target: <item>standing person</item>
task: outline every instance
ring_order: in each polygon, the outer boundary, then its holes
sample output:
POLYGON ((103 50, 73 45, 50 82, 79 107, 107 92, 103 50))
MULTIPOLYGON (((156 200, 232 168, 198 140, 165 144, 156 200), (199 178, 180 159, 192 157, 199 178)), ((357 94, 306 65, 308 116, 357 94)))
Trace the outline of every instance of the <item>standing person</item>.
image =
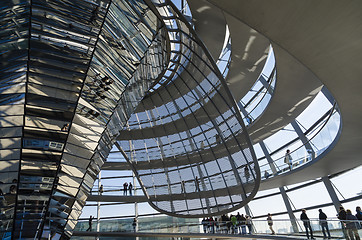
POLYGON ((356 216, 352 215, 352 213, 350 209, 347 209, 346 214, 346 220, 348 220, 346 224, 347 232, 351 240, 360 240, 360 237, 358 233, 358 229, 357 224, 358 224, 358 220, 356 216))
POLYGON ((241 230, 241 234, 245 235, 246 233, 246 218, 242 213, 240 218, 241 230))
POLYGON ((342 221, 344 220, 346 220, 346 212, 343 207, 344 206, 340 206, 339 209, 339 213, 338 211, 337 217, 340 221, 343 234, 344 234, 344 238, 346 238, 346 240, 349 240, 348 234, 347 233, 345 223, 346 225, 346 221, 342 221))
POLYGON ((246 182, 248 182, 250 178, 250 172, 247 165, 246 167, 245 165, 244 169, 244 173, 246 180, 246 182))
POLYGON ((328 235, 328 239, 332 238, 331 237, 328 225, 327 218, 326 214, 321 210, 323 209, 319 209, 319 219, 321 227, 324 237, 325 238, 327 238, 326 231, 328 235))
POLYGON ((104 191, 103 189, 103 185, 101 185, 99 189, 99 194, 102 195, 104 191))
POLYGON ((185 193, 185 182, 183 179, 181 182, 181 193, 185 193))
POLYGON ((252 234, 252 220, 251 216, 246 215, 246 225, 248 229, 249 234, 252 234))
POLYGON ((238 223, 237 218, 235 215, 231 215, 230 222, 231 220, 232 228, 232 234, 236 234, 238 233, 237 228, 237 221, 238 223))
POLYGON ((204 233, 208 232, 207 231, 208 222, 207 221, 205 217, 204 217, 202 221, 201 220, 201 225, 202 223, 204 233))
POLYGON ((131 182, 129 182, 128 188, 130 196, 132 196, 133 186, 131 182))
POLYGON ((133 227, 133 231, 136 232, 137 222, 137 218, 134 218, 133 221, 132 225, 133 227))
POLYGON ((242 222, 240 213, 238 212, 236 216, 237 220, 237 225, 239 233, 241 234, 242 230, 241 229, 241 222, 242 222))
POLYGON ((308 228, 310 231, 311 239, 314 239, 313 235, 313 231, 311 225, 310 226, 310 221, 306 213, 306 211, 307 210, 303 209, 300 218, 303 222, 303 224, 306 230, 306 234, 308 239, 309 239, 309 235, 308 228))
POLYGON ((270 213, 268 213, 267 221, 270 231, 271 229, 272 235, 275 235, 275 231, 273 229, 273 221, 270 213))
POLYGON ((195 191, 200 191, 199 184, 199 180, 197 176, 196 175, 195 182, 195 191))
POLYGON ((85 231, 92 231, 92 223, 93 219, 94 219, 92 215, 91 214, 88 220, 89 226, 87 230, 85 231))
POLYGON ((123 185, 123 195, 127 195, 128 185, 128 184, 126 181, 123 185))
POLYGON ((290 155, 290 151, 291 150, 287 149, 285 154, 284 163, 287 164, 288 164, 290 170, 292 170, 292 157, 290 155))
POLYGON ((361 207, 357 206, 356 209, 356 215, 355 215, 359 222, 359 227, 361 230, 362 226, 362 216, 361 207))
POLYGON ((218 233, 220 228, 219 227, 219 222, 217 218, 215 218, 214 221, 215 228, 215 232, 218 233))
POLYGON ((210 217, 209 220, 209 224, 211 233, 214 234, 215 232, 215 226, 213 217, 210 217))

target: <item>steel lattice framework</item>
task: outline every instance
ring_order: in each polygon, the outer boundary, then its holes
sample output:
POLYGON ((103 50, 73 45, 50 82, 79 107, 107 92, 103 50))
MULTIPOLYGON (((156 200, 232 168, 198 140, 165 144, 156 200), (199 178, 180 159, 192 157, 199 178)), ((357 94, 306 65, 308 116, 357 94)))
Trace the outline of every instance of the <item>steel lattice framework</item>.
POLYGON ((170 1, 153 3, 167 27, 173 47, 170 63, 167 71, 168 79, 159 83, 160 87, 155 91, 146 96, 129 120, 133 125, 128 125, 118 138, 117 145, 135 171, 142 187, 151 205, 161 212, 174 216, 185 217, 200 217, 224 213, 241 207, 251 200, 256 193, 260 182, 260 173, 258 164, 238 108, 220 72, 205 48, 189 24, 170 1))
POLYGON ((77 221, 94 181, 112 146, 115 138, 145 93, 165 68, 167 61, 166 35, 162 24, 142 1, 106 1, 20 0, 20 1, 1 1, 1 42, 0 49, 1 69, 1 88, 0 101, 1 121, 0 180, 1 236, 5 238, 41 238, 50 236, 55 239, 68 239, 77 221))
POLYGON ((0 198, 1 218, 0 233, 3 238, 60 239, 69 239, 99 171, 115 141, 128 160, 152 206, 168 215, 196 217, 224 213, 243 206, 256 194, 260 180, 259 168, 239 110, 223 78, 206 49, 186 20, 170 2, 144 2, 140 0, 81 0, 77 1, 57 0, 7 0, 1 2, 0 89, 0 198), (128 138, 124 131, 135 131, 127 122, 131 118, 137 118, 141 121, 135 126, 142 134, 128 138), (167 133, 170 128, 178 133, 171 135, 167 133), (156 128, 163 130, 156 133, 156 128))

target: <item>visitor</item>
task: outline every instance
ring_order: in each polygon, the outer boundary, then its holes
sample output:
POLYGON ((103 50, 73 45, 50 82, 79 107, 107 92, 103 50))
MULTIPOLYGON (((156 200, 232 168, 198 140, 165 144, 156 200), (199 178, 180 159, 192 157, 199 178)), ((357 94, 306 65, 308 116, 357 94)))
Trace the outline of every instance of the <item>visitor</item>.
POLYGON ((134 218, 133 221, 132 225, 133 227, 133 231, 136 232, 137 224, 137 218, 134 218))
POLYGON ((361 207, 357 206, 356 209, 356 215, 355 215, 359 222, 359 227, 361 230, 362 226, 362 216, 361 207))
POLYGON ((244 215, 242 213, 240 219, 241 230, 241 234, 245 235, 246 233, 246 219, 244 215))
POLYGON ((246 219, 246 225, 248 229, 248 231, 249 233, 247 234, 252 234, 252 220, 251 216, 246 215, 245 217, 246 219))
POLYGON ((236 234, 238 233, 237 226, 237 221, 238 223, 237 218, 235 215, 231 215, 230 219, 232 226, 232 234, 236 234))
POLYGON ((337 217, 340 221, 343 234, 345 239, 348 240, 349 240, 349 239, 346 229, 346 221, 342 221, 344 220, 346 220, 346 212, 343 207, 344 206, 340 206, 339 209, 339 213, 338 211, 337 217))
POLYGON ((127 195, 128 185, 128 184, 126 181, 123 185, 123 195, 127 195))
POLYGON ((242 231, 241 228, 241 223, 242 221, 240 213, 238 212, 236 216, 237 220, 238 233, 239 231, 240 235, 242 231))
POLYGON ((322 209, 317 210, 319 211, 319 222, 325 239, 326 237, 327 239, 327 235, 328 233, 328 239, 332 238, 331 237, 328 225, 327 218, 326 214, 322 211, 322 209), (326 233, 327 231, 327 234, 326 233))
POLYGON ((244 169, 244 173, 246 180, 246 182, 248 182, 250 178, 250 172, 248 166, 245 166, 244 169))
POLYGON ((199 180, 197 176, 196 175, 195 182, 195 191, 200 191, 199 182, 199 180))
POLYGON ((201 222, 201 225, 202 223, 204 233, 208 232, 207 231, 208 222, 207 222, 205 217, 204 217, 201 222))
POLYGON ((181 182, 181 193, 185 193, 186 192, 185 189, 185 182, 183 179, 181 182))
POLYGON ((270 231, 271 229, 271 234, 274 235, 275 235, 275 231, 273 229, 273 221, 270 213, 268 213, 267 221, 270 231))
POLYGON ((350 240, 360 240, 360 237, 358 233, 358 220, 356 216, 352 215, 352 213, 350 209, 347 209, 346 214, 346 221, 347 219, 346 226, 347 232, 350 240))
POLYGON ((132 194, 133 186, 131 182, 129 182, 128 188, 130 196, 132 196, 132 194))
POLYGON ((92 231, 92 222, 94 218, 92 216, 91 214, 88 220, 89 226, 87 230, 85 231, 92 231))
POLYGON ((102 195, 103 193, 103 185, 101 185, 99 189, 99 194, 102 195))
POLYGON ((300 218, 303 222, 303 224, 306 230, 307 239, 309 239, 309 231, 307 230, 310 230, 311 239, 314 239, 313 235, 313 231, 311 225, 310 226, 310 221, 306 213, 306 211, 307 210, 303 209, 300 218))
POLYGON ((285 154, 284 163, 287 164, 288 164, 289 168, 289 170, 292 170, 292 157, 290 155, 290 151, 291 150, 287 149, 285 154))

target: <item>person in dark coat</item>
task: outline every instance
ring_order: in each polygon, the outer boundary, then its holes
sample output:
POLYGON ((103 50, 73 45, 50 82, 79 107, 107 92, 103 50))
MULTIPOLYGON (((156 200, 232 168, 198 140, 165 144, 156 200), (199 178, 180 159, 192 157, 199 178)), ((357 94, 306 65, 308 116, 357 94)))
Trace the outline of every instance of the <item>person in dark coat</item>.
POLYGON ((129 191, 129 195, 132 196, 133 186, 131 182, 130 181, 128 187, 129 191))
POLYGON ((128 184, 126 181, 123 185, 123 195, 127 195, 128 185, 128 184))
POLYGON ((313 235, 313 231, 311 225, 310 226, 310 221, 306 213, 306 211, 307 210, 303 209, 300 218, 303 222, 303 224, 306 230, 306 234, 308 239, 309 239, 309 232, 310 230, 311 239, 314 239, 313 235))
POLYGON ((92 216, 91 214, 88 220, 89 226, 87 230, 85 231, 92 231, 92 222, 94 218, 92 216))
POLYGON ((328 233, 328 239, 332 238, 331 237, 329 229, 327 219, 327 215, 321 210, 323 209, 319 209, 319 219, 322 231, 325 239, 326 237, 327 239, 327 235, 328 233), (327 234, 326 233, 327 231, 327 234))
POLYGON ((358 220, 356 216, 352 215, 352 213, 350 209, 347 209, 346 214, 346 218, 347 222, 346 223, 346 227, 348 235, 351 240, 360 240, 360 237, 358 233, 358 220))
POLYGON ((337 213, 337 217, 340 221, 341 219, 341 225, 342 231, 344 235, 344 238, 348 240, 349 240, 349 239, 346 228, 346 221, 342 221, 345 220, 346 220, 346 212, 344 208, 342 207, 344 206, 340 206, 338 214, 337 213))

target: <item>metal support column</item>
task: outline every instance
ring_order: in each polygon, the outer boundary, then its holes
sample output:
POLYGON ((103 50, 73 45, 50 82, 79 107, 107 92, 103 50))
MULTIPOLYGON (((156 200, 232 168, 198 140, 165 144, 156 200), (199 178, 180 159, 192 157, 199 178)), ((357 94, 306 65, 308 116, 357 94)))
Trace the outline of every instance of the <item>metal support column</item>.
POLYGON ((285 205, 291 222, 292 227, 294 232, 297 233, 299 232, 297 222, 297 220, 294 214, 291 206, 290 201, 288 197, 284 188, 285 187, 279 187, 279 189, 283 199, 285 205))
MULTIPOLYGON (((273 95, 273 90, 270 85, 266 80, 263 75, 260 75, 259 79, 258 79, 271 95, 273 95)), ((275 67, 273 71, 270 75, 270 77, 273 77, 274 75, 275 67)))
MULTIPOLYGON (((296 121, 297 120, 295 120, 291 122, 291 124, 293 128, 297 134, 299 138, 303 143, 305 147, 307 150, 308 154, 312 155, 310 160, 313 160, 315 157, 315 153, 309 141, 306 137, 302 130, 296 121)), ((309 156, 306 157, 309 158, 309 156)))
POLYGON ((259 143, 262 150, 269 164, 271 171, 272 169, 272 174, 276 174, 277 172, 277 170, 275 166, 274 162, 269 153, 263 141, 260 141, 259 143))
POLYGON ((329 91, 324 85, 321 90, 321 91, 331 104, 334 105, 335 101, 334 97, 332 95, 329 91))
POLYGON ((341 202, 339 200, 334 188, 333 187, 331 182, 327 175, 321 178, 328 192, 334 206, 337 212, 339 211, 339 207, 342 206, 341 202))
MULTIPOLYGON (((284 187, 279 187, 284 203, 288 212, 288 213, 291 223, 294 232, 297 233, 299 232, 298 228, 297 221, 294 214, 288 197, 285 191, 284 187)), ((268 162, 273 173, 274 175, 277 171, 276 168, 272 159, 263 141, 260 141, 259 143, 264 154, 268 162)))

